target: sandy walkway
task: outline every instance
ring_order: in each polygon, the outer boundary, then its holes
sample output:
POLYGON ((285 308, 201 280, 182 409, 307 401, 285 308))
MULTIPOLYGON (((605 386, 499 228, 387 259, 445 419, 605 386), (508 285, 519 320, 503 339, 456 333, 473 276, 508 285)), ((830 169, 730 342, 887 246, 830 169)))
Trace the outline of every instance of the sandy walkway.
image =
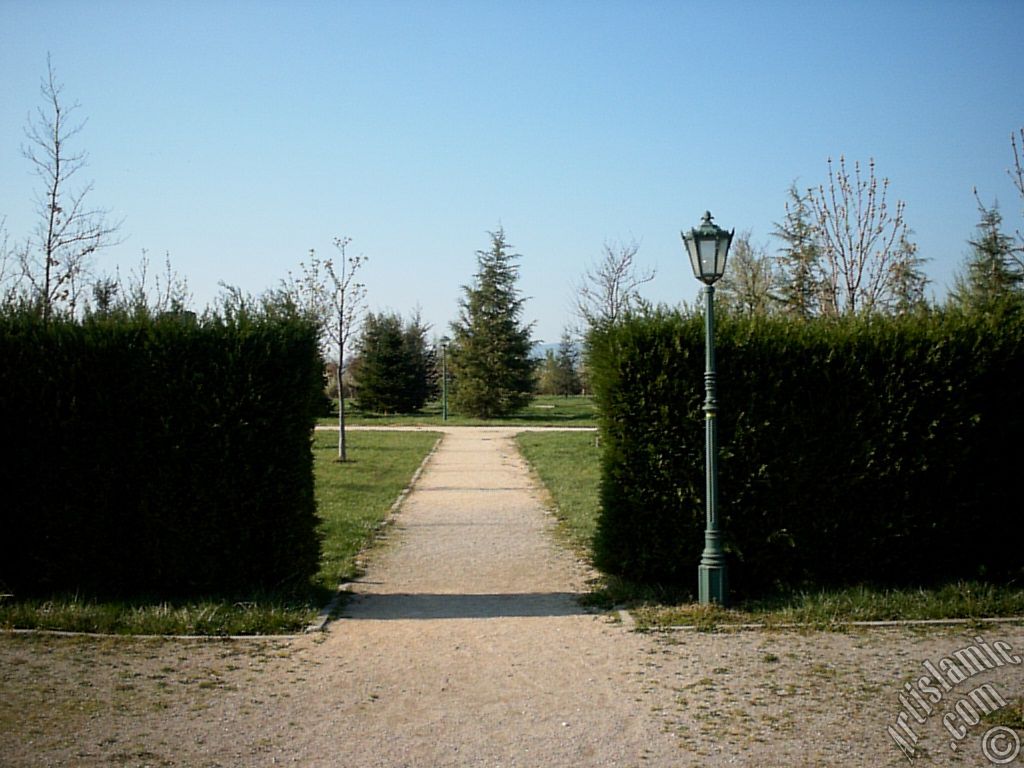
POLYGON ((584 574, 571 556, 550 536, 551 517, 543 511, 525 465, 514 447, 511 430, 451 430, 402 509, 394 542, 371 565, 345 618, 333 627, 329 646, 353 644, 374 674, 373 719, 354 757, 359 765, 635 765, 644 755, 666 757, 677 749, 659 721, 637 704, 644 694, 622 662, 630 652, 639 653, 640 640, 583 611, 574 597, 584 588, 584 574))
MULTIPOLYGON (((422 766, 548 766, 906 765, 906 758, 887 732, 902 709, 903 684, 921 677, 924 661, 938 662, 982 637, 1024 655, 1024 628, 1005 625, 982 630, 896 629, 850 633, 748 632, 725 634, 638 635, 602 616, 588 615, 575 602, 587 573, 550 535, 551 524, 507 429, 451 429, 407 499, 385 545, 376 550, 346 612, 323 634, 298 638, 235 641, 95 638, 0 634, 0 766, 422 766)), ((981 741, 992 721, 964 728, 962 740, 953 739, 941 718, 984 682, 1012 705, 1024 697, 1023 665, 1007 663, 956 685, 919 722, 910 719, 915 753, 928 765, 985 765, 981 741)))

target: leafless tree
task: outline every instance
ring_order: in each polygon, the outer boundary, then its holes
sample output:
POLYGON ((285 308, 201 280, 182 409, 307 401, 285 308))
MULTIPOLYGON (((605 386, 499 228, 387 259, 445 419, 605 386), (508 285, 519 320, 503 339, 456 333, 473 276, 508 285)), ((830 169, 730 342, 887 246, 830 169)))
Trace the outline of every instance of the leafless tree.
POLYGON ((147 251, 143 250, 139 265, 133 271, 127 285, 127 291, 134 301, 143 303, 156 313, 171 313, 183 311, 191 302, 192 296, 186 279, 172 268, 169 251, 165 253, 163 273, 157 272, 153 275, 152 288, 149 283, 150 273, 150 264, 147 251))
POLYGON ((152 270, 148 252, 144 248, 138 265, 131 270, 127 279, 123 278, 119 269, 115 273, 114 277, 101 277, 94 282, 92 288, 93 298, 91 310, 101 312, 116 310, 130 312, 143 310, 156 314, 184 312, 191 303, 192 295, 185 278, 172 268, 169 252, 165 254, 163 273, 152 270))
MULTIPOLYGON (((1020 127, 1019 134, 1011 133, 1011 142, 1014 158, 1014 165, 1008 172, 1013 183, 1017 190, 1023 205, 1024 203, 1024 127, 1020 127)), ((1018 228, 1016 233, 1016 243, 1009 255, 1024 269, 1024 233, 1018 228)), ((1024 212, 1024 206, 1021 211, 1024 212)))
POLYGON ((0 305, 13 299, 15 294, 13 266, 15 266, 15 261, 8 246, 8 234, 6 228, 6 217, 0 217, 0 305))
POLYGON ((840 156, 838 169, 828 159, 828 184, 809 189, 807 198, 813 213, 824 273, 823 314, 830 315, 892 310, 899 302, 900 286, 920 278, 920 259, 909 240, 909 233, 904 217, 905 202, 897 201, 894 209, 890 209, 887 200, 889 180, 876 178, 874 160, 869 161, 866 177, 856 161, 851 178, 844 158, 840 156))
POLYGON ((726 305, 738 312, 750 315, 764 315, 782 307, 778 295, 780 277, 767 248, 753 243, 751 231, 747 230, 737 236, 732 245, 725 273, 718 283, 717 287, 726 305))
POLYGON ((284 285, 284 293, 295 301, 300 308, 319 323, 324 356, 336 363, 336 382, 339 394, 339 423, 338 461, 347 461, 345 425, 345 401, 342 384, 349 342, 357 332, 365 309, 366 290, 364 285, 356 280, 357 273, 367 259, 361 255, 349 255, 347 251, 352 239, 345 237, 334 238, 333 244, 339 256, 337 260, 322 260, 314 249, 310 249, 308 262, 301 262, 299 277, 290 274, 284 285))
POLYGON ((604 243, 602 257, 589 268, 575 287, 575 312, 580 319, 588 328, 604 324, 613 323, 627 311, 642 301, 639 291, 640 286, 653 280, 655 276, 655 269, 638 271, 634 261, 640 246, 634 239, 627 243, 609 242, 604 243))
POLYGON ((1024 198, 1024 127, 1019 128, 1020 143, 1018 144, 1017 134, 1011 134, 1011 141, 1014 157, 1014 168, 1010 169, 1009 173, 1014 184, 1022 198, 1024 198))
POLYGON ((85 200, 93 188, 90 182, 76 190, 69 189, 70 182, 86 164, 87 153, 71 151, 70 143, 84 127, 85 122, 74 123, 71 119, 79 104, 66 105, 62 99, 62 86, 56 79, 56 74, 48 56, 46 76, 40 84, 44 105, 38 109, 34 119, 30 118, 26 130, 27 143, 22 149, 23 156, 29 160, 42 183, 35 199, 39 219, 36 229, 19 252, 20 267, 23 280, 27 282, 33 300, 39 304, 44 320, 48 320, 56 310, 74 313, 89 270, 91 257, 102 248, 111 246, 120 224, 107 224, 107 211, 88 207, 85 200))

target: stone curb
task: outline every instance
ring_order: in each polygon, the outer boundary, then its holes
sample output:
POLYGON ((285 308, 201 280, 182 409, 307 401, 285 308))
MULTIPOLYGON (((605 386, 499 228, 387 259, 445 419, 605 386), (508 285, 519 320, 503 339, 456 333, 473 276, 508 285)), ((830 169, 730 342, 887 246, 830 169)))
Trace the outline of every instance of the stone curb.
POLYGON ((292 641, 304 638, 304 634, 263 634, 241 635, 189 635, 155 634, 106 633, 45 629, 18 629, 0 629, 0 635, 30 635, 57 637, 131 640, 142 641, 157 641, 162 640, 177 641, 292 641))
POLYGON ((773 624, 759 623, 737 624, 717 624, 705 630, 694 625, 677 625, 661 628, 650 628, 651 632, 676 632, 699 631, 719 632, 726 631, 749 631, 783 629, 797 629, 826 630, 833 628, 893 628, 919 626, 957 626, 973 624, 1024 624, 1024 616, 1016 617, 1000 617, 980 618, 901 620, 837 622, 833 625, 824 626, 808 623, 789 623, 773 624))

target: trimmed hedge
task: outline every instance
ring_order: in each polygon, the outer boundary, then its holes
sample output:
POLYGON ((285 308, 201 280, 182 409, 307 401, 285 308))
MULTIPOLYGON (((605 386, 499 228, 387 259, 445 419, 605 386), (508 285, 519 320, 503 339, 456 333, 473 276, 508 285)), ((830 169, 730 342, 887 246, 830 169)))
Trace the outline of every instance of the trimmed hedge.
MULTIPOLYGON (((855 584, 926 584, 961 578, 1011 579, 1022 575, 1018 481, 1024 432, 1024 314, 1011 308, 997 315, 977 316, 937 312, 903 319, 879 318, 826 322, 720 317, 716 334, 719 397, 720 505, 732 589, 741 595, 763 593, 773 588, 855 584)), ((637 580, 694 587, 703 541, 704 513, 703 318, 662 312, 634 318, 591 334, 589 364, 603 431, 602 508, 595 548, 599 567, 637 580)))
POLYGON ((310 438, 323 384, 315 327, 293 315, 269 309, 237 312, 226 318, 96 316, 80 322, 53 319, 47 326, 34 314, 11 311, 0 318, 0 421, 3 426, 5 459, 0 463, 0 484, 4 494, 0 522, 0 587, 19 594, 71 590, 108 595, 143 594, 176 596, 212 593, 236 594, 303 584, 316 572, 319 558, 310 438))

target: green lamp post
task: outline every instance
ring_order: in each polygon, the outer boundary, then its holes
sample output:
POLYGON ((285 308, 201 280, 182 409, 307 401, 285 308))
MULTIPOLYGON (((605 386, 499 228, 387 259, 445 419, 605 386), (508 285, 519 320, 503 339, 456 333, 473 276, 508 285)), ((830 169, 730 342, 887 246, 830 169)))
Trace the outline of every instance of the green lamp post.
POLYGON ((714 284, 724 273, 727 255, 734 231, 726 231, 713 224, 710 212, 706 212, 700 227, 681 234, 690 258, 695 277, 704 283, 706 344, 705 395, 704 407, 706 428, 706 518, 705 545, 698 571, 698 591, 700 604, 717 603, 724 606, 726 602, 726 567, 719 526, 717 475, 718 468, 716 372, 714 346, 714 284))

